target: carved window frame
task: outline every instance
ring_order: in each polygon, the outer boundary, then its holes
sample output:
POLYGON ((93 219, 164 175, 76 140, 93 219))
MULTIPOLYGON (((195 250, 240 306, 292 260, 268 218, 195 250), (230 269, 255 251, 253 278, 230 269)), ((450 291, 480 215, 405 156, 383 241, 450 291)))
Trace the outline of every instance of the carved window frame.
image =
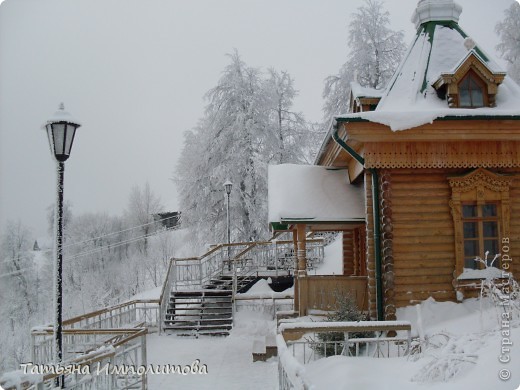
POLYGON ((464 242, 462 218, 462 203, 473 202, 479 205, 483 205, 487 203, 498 203, 499 231, 499 244, 502 238, 510 236, 510 212, 511 208, 509 195, 513 177, 494 173, 482 168, 479 168, 465 175, 456 177, 449 177, 448 179, 452 192, 451 199, 449 203, 454 223, 455 239, 455 256, 456 260, 454 274, 455 279, 463 272, 464 264, 464 242))

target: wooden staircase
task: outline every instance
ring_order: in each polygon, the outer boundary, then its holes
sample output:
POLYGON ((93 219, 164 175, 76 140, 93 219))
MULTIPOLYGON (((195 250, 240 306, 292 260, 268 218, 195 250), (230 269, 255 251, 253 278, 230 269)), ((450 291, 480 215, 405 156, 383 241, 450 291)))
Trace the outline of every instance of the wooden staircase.
MULTIPOLYGON (((218 336, 228 336, 233 325, 232 276, 221 275, 217 278, 213 279, 201 289, 195 290, 171 291, 168 307, 165 314, 163 330, 168 334, 174 334, 180 336, 192 336, 197 337, 201 335, 218 336)), ((255 283, 257 278, 253 277, 239 277, 237 281, 237 292, 245 292, 251 285, 255 283)))

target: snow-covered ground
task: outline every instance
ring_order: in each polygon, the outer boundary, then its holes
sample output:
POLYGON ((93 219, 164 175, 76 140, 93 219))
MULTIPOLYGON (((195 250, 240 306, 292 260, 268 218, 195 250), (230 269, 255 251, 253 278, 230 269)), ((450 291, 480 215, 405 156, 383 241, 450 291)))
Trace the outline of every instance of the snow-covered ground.
POLYGON ((305 375, 308 382, 315 386, 312 390, 349 389, 412 389, 447 390, 504 389, 512 390, 520 388, 520 329, 518 319, 513 326, 502 326, 501 312, 493 307, 487 306, 481 311, 479 301, 475 299, 468 300, 461 304, 450 302, 439 302, 429 299, 417 306, 412 306, 398 310, 398 319, 411 321, 414 336, 423 335, 423 352, 406 358, 379 359, 360 357, 349 357, 337 356, 318 360, 305 366, 305 375), (510 374, 509 380, 500 380, 499 375, 506 377, 510 374), (502 351, 502 347, 509 348, 507 352, 502 351))
POLYGON ((147 338, 147 347, 148 363, 154 365, 191 365, 196 359, 200 360, 199 366, 207 365, 207 374, 194 374, 182 375, 176 374, 161 375, 157 374, 148 376, 149 390, 167 390, 174 389, 191 390, 220 389, 231 390, 260 389, 264 390, 277 389, 278 385, 277 360, 272 358, 266 362, 252 362, 252 346, 254 341, 263 337, 269 332, 274 332, 274 322, 270 316, 260 312, 241 311, 236 314, 235 324, 230 336, 226 337, 202 337, 198 339, 153 334, 147 338))

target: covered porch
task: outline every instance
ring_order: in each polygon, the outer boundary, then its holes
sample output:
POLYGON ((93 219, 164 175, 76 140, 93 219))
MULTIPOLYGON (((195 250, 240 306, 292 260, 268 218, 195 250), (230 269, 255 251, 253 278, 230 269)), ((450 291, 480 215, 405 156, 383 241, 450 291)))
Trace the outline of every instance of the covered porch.
POLYGON ((269 193, 268 197, 269 209, 269 223, 274 234, 291 233, 297 258, 295 274, 295 310, 301 317, 317 310, 333 310, 338 296, 350 295, 356 301, 359 308, 366 311, 368 299, 366 260, 366 234, 364 206, 364 190, 362 185, 350 183, 346 170, 314 166, 284 164, 269 167, 269 193), (308 271, 306 253, 306 240, 325 233, 336 232, 340 247, 334 254, 334 261, 341 262, 331 269, 326 267, 316 272, 308 271))

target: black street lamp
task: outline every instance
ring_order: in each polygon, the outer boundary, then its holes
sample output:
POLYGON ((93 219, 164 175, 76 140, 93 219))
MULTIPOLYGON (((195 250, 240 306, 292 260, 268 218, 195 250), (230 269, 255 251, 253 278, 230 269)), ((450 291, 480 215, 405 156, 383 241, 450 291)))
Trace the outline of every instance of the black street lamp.
POLYGON ((222 185, 224 185, 227 196, 227 209, 226 207, 227 213, 227 243, 230 244, 230 207, 229 209, 230 203, 230 195, 232 187, 233 184, 228 180, 222 185))
MULTIPOLYGON (((62 254, 63 234, 63 198, 64 176, 64 162, 69 158, 76 130, 81 125, 72 119, 71 115, 65 111, 63 103, 60 103, 59 109, 45 125, 51 150, 57 162, 57 195, 55 215, 55 263, 54 267, 55 281, 55 321, 54 326, 55 346, 55 365, 61 365, 63 355, 62 346, 62 305, 63 301, 62 292, 62 269, 63 258, 62 254)), ((63 386, 63 376, 57 378, 59 388, 63 386)))
MULTIPOLYGON (((227 244, 230 244, 230 195, 232 187, 232 184, 230 180, 228 180, 222 185, 226 188, 225 189, 227 196, 227 205, 226 209, 227 213, 227 244)), ((231 271, 230 247, 229 245, 228 245, 227 249, 228 265, 228 271, 231 271)))

